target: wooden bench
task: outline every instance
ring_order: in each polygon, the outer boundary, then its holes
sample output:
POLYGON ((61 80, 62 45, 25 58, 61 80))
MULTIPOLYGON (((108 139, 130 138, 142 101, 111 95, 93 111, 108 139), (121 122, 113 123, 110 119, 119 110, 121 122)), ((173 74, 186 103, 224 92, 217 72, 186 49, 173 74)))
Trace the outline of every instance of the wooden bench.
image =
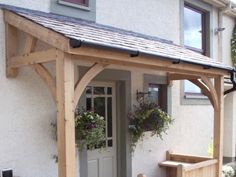
POLYGON ((217 160, 212 158, 195 156, 177 154, 167 151, 166 156, 166 161, 159 163, 159 166, 162 167, 166 168, 166 177, 196 177, 194 176, 201 177, 215 177, 216 173, 217 164, 217 160))

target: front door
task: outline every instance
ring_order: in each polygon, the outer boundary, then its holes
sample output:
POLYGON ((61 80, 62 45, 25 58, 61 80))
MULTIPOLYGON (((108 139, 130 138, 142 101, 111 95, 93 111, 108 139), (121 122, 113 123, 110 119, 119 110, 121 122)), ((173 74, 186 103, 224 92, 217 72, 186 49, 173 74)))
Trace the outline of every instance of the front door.
POLYGON ((106 127, 104 131, 105 135, 106 135, 106 139, 104 143, 105 148, 101 150, 99 149, 92 150, 88 150, 87 154, 88 164, 88 177, 117 177, 116 156, 116 110, 115 85, 116 84, 112 83, 92 82, 86 89, 86 110, 93 110, 97 113, 105 118, 106 123, 106 127))

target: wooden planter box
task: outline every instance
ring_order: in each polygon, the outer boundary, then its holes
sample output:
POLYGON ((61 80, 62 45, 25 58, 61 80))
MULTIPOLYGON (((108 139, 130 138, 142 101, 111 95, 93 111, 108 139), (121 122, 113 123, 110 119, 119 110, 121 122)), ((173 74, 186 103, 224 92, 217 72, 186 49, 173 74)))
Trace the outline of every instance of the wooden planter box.
POLYGON ((160 168, 161 167, 165 167, 166 169, 166 177, 214 177, 216 176, 217 162, 219 162, 215 159, 204 157, 193 156, 187 155, 176 154, 168 152, 167 153, 166 161, 159 163, 160 168))

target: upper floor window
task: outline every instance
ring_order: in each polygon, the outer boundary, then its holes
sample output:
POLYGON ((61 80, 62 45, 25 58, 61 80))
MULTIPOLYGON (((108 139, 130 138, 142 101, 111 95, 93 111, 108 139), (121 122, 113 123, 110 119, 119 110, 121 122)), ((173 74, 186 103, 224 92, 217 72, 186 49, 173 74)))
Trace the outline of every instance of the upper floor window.
MULTIPOLYGON (((191 5, 189 3, 185 3, 184 5, 183 32, 183 38, 184 46, 189 49, 202 54, 206 56, 209 52, 209 50, 207 50, 207 39, 209 39, 209 35, 208 37, 206 36, 210 34, 208 32, 209 27, 207 25, 207 15, 208 15, 207 11, 201 10, 201 9, 191 5)), ((201 89, 186 79, 184 82, 184 92, 185 98, 202 98, 202 93, 201 89)))
POLYGON ((76 5, 83 6, 87 6, 87 8, 89 4, 89 0, 59 0, 60 3, 68 4, 69 5, 73 5, 71 6, 75 5, 76 7, 76 5))
POLYGON ((203 11, 193 7, 188 4, 185 4, 184 7, 184 45, 188 48, 197 52, 205 55, 206 53, 206 12, 203 11))

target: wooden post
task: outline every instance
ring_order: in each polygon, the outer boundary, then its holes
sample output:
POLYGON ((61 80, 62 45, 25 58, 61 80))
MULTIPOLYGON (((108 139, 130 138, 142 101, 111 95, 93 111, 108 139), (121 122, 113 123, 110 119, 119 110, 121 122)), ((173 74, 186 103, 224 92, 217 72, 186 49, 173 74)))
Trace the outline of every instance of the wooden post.
POLYGON ((61 57, 57 58, 56 65, 56 75, 57 97, 57 119, 58 153, 58 177, 76 177, 76 161, 75 140, 75 136, 74 113, 74 64, 70 57, 66 54, 62 54, 61 57))
POLYGON ((223 152, 223 109, 224 111, 223 104, 224 106, 223 99, 223 94, 224 90, 223 77, 221 76, 217 76, 214 81, 215 85, 215 89, 217 94, 218 103, 218 107, 214 108, 214 153, 213 157, 218 160, 216 172, 216 177, 221 177, 223 152))

